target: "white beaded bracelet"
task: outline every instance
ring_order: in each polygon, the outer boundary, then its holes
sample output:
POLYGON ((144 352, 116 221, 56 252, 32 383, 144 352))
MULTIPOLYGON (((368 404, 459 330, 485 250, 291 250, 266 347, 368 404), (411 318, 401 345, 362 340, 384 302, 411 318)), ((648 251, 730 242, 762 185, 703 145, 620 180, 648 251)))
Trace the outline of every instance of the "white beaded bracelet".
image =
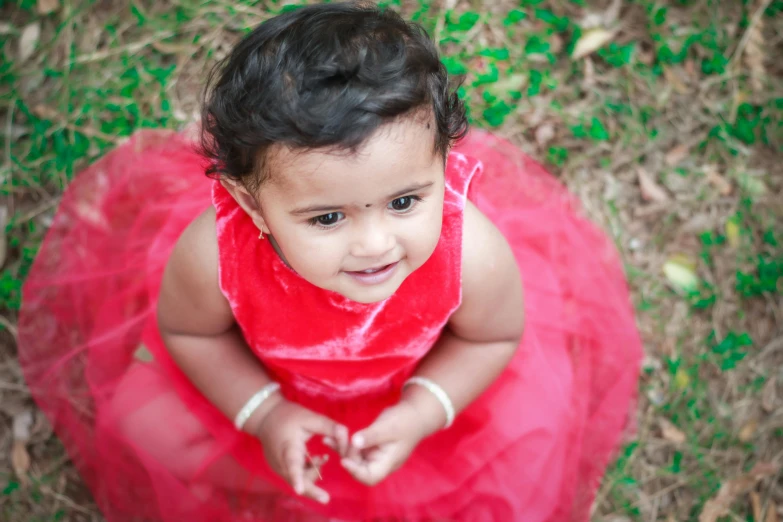
POLYGON ((419 385, 425 388, 434 395, 436 399, 440 402, 446 413, 446 423, 444 428, 447 428, 451 426, 455 417, 455 411, 451 400, 443 388, 431 380, 423 377, 414 376, 410 378, 404 383, 403 388, 410 384, 414 384, 419 385))
POLYGON ((245 424, 252 414, 274 393, 280 389, 280 384, 273 382, 265 386, 251 397, 240 410, 237 414, 234 420, 234 424, 237 430, 242 430, 245 424))

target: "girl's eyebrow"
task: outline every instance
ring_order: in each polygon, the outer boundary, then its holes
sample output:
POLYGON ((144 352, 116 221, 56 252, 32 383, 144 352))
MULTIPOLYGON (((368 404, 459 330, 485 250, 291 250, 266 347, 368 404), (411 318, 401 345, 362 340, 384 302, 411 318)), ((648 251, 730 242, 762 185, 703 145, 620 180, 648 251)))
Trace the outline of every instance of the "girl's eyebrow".
MULTIPOLYGON (((311 213, 320 212, 327 213, 342 210, 345 206, 333 205, 312 205, 310 206, 297 208, 289 212, 294 215, 310 214, 311 213)), ((433 182, 413 184, 388 196, 387 199, 394 199, 403 195, 429 188, 435 183, 433 182)))
POLYGON ((431 181, 431 182, 413 184, 403 189, 388 196, 387 199, 394 199, 398 197, 402 196, 406 194, 426 189, 432 186, 435 183, 431 181))

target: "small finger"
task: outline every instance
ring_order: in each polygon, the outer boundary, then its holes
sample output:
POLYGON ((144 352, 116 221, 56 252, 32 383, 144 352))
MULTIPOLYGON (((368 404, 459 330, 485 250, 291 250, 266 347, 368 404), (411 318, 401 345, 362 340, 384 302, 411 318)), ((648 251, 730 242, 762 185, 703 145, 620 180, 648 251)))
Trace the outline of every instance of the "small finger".
POLYGON ((342 465, 346 471, 353 476, 356 480, 368 485, 370 477, 367 468, 363 465, 354 460, 345 458, 347 459, 340 460, 342 465))
POLYGON ((385 477, 387 473, 384 466, 380 463, 374 462, 357 463, 355 460, 343 459, 341 462, 344 468, 358 481, 367 485, 376 485, 381 479, 385 477))
POLYGON ((338 445, 334 438, 333 437, 325 436, 322 440, 323 444, 332 449, 339 452, 338 445))
POLYGON ((353 444, 349 442, 347 446, 345 454, 343 455, 343 459, 347 459, 358 463, 363 460, 362 451, 353 444))
POLYGON ((350 445, 349 434, 348 430, 345 426, 337 425, 335 431, 334 438, 337 444, 337 450, 341 457, 343 457, 347 455, 350 445))
POLYGON ((325 416, 314 413, 308 417, 306 421, 305 428, 312 434, 317 434, 325 436, 334 436, 337 428, 337 427, 341 426, 325 416))
POLYGON ((316 501, 322 504, 326 504, 329 502, 330 498, 329 494, 324 490, 315 485, 314 481, 306 481, 305 487, 303 495, 316 501))
POLYGON ((397 427, 381 416, 374 424, 369 427, 354 434, 351 439, 351 445, 361 450, 393 441, 398 437, 397 427))
POLYGON ((305 457, 304 449, 303 445, 290 444, 285 447, 283 454, 283 461, 291 484, 297 494, 302 495, 305 489, 304 479, 305 457))

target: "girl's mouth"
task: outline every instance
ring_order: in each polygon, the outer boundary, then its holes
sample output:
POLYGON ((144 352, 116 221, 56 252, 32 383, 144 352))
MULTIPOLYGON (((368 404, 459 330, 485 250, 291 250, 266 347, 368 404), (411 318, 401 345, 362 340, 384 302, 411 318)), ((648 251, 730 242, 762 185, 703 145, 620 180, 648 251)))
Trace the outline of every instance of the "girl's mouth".
POLYGON ((383 266, 360 271, 349 271, 345 272, 358 282, 365 285, 374 285, 382 283, 390 279, 394 273, 399 262, 400 261, 383 266))

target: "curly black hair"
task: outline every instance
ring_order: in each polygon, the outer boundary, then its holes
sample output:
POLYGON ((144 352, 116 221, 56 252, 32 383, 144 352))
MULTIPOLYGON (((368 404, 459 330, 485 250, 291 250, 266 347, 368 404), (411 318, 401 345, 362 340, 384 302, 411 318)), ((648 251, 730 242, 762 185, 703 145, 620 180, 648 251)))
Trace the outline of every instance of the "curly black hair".
POLYGON ((433 115, 436 128, 434 150, 445 158, 451 144, 465 135, 468 128, 464 105, 456 93, 457 84, 451 81, 435 45, 420 25, 404 21, 396 12, 361 2, 351 2, 305 6, 274 17, 262 23, 237 44, 229 55, 211 70, 204 93, 202 116, 201 151, 209 161, 207 175, 241 181, 247 188, 257 188, 268 176, 265 158, 270 147, 278 143, 299 151, 325 148, 354 153, 381 125, 424 109, 433 115))

